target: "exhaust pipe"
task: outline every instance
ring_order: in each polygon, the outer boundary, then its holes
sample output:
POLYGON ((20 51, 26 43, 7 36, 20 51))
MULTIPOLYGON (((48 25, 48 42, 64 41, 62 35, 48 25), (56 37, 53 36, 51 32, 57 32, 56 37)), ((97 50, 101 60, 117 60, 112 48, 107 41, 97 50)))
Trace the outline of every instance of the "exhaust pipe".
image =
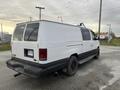
POLYGON ((18 73, 13 76, 16 77, 17 77, 21 75, 21 73, 18 73))

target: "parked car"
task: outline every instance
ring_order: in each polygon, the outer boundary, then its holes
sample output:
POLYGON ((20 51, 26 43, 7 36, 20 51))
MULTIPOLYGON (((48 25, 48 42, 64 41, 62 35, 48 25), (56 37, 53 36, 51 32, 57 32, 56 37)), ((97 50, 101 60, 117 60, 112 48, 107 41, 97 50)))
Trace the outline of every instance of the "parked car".
POLYGON ((93 58, 98 58, 99 56, 99 47, 100 49, 98 38, 97 40, 96 36, 93 31, 84 27, 67 24, 56 22, 44 20, 40 20, 42 21, 37 21, 22 23, 17 24, 16 28, 13 35, 12 36, 11 44, 12 48, 12 55, 11 59, 7 61, 7 64, 8 68, 12 69, 19 73, 19 74, 23 74, 35 77, 39 77, 41 74, 50 72, 54 72, 59 70, 63 70, 67 75, 73 75, 77 72, 78 66, 78 64, 81 64, 93 58))

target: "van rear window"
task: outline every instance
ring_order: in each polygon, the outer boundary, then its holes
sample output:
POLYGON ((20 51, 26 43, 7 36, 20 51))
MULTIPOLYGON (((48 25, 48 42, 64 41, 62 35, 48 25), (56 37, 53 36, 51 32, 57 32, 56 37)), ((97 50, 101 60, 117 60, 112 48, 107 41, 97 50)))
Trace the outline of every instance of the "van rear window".
POLYGON ((37 41, 37 40, 38 35, 39 23, 31 23, 33 24, 28 24, 25 32, 24 39, 26 41, 37 41))
POLYGON ((22 41, 23 37, 24 29, 25 29, 25 25, 17 25, 13 35, 13 40, 16 41, 22 41))

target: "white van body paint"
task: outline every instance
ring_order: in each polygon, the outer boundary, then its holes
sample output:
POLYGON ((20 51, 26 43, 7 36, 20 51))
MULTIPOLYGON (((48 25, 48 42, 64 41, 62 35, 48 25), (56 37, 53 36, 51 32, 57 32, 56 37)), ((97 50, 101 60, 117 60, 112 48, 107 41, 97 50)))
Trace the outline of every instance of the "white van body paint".
MULTIPOLYGON (((81 28, 80 26, 76 26, 67 24, 58 23, 50 21, 43 20, 41 21, 37 21, 32 23, 40 23, 38 34, 38 41, 34 42, 24 41, 13 41, 13 38, 11 42, 12 44, 12 52, 13 56, 15 53, 15 57, 19 58, 33 62, 35 62, 39 63, 44 64, 56 61, 61 59, 70 57, 71 55, 75 53, 79 54, 87 52, 97 48, 99 46, 99 42, 91 39, 92 40, 87 41, 83 41, 82 35, 81 32, 81 28), (48 57, 46 61, 40 61, 39 58, 39 48, 47 48, 48 52, 48 57), (34 51, 34 59, 38 60, 36 61, 34 61, 33 58, 25 57, 24 54, 24 49, 26 48, 35 50, 34 51)), ((30 24, 28 23, 24 23, 25 25, 30 24)))

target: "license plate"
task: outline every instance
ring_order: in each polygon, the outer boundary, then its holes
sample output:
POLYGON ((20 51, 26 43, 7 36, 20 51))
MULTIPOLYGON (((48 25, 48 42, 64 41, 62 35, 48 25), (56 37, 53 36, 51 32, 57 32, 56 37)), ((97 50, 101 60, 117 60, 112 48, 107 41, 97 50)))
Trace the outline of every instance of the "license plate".
POLYGON ((33 50, 28 50, 28 56, 32 56, 33 58, 34 55, 33 50))

